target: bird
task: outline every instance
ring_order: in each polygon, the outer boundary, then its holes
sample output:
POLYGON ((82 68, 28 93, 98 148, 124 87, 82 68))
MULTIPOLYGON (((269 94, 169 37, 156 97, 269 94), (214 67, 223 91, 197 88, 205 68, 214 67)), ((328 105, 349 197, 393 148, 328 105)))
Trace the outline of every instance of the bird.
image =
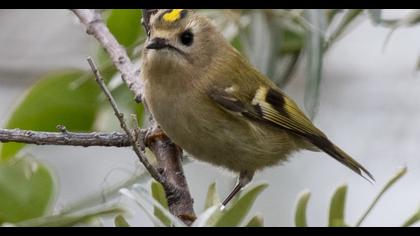
POLYGON ((143 23, 147 32, 147 37, 141 55, 141 79, 144 84, 144 99, 145 105, 166 135, 195 159, 226 169, 238 174, 238 180, 234 188, 221 204, 225 207, 234 196, 252 180, 256 172, 283 163, 299 150, 322 151, 364 178, 374 181, 373 175, 349 155, 335 144, 319 129, 312 122, 292 99, 288 96, 272 81, 255 68, 249 61, 226 40, 210 18, 188 9, 157 9, 152 11, 143 23))

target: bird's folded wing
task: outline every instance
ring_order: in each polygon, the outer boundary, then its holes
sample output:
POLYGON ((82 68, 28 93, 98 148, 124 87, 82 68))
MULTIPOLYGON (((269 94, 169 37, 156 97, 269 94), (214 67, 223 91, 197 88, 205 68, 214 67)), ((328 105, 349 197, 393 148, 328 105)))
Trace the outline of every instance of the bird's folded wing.
POLYGON ((311 122, 292 100, 282 93, 272 88, 266 87, 260 87, 251 95, 252 99, 251 101, 242 101, 237 94, 221 89, 217 89, 213 88, 209 93, 209 96, 218 104, 225 109, 239 114, 250 119, 286 129, 292 132, 303 136, 309 139, 317 138, 326 138, 324 134, 318 129, 311 122))
POLYGON ((361 174, 363 172, 372 180, 374 180, 373 176, 360 164, 339 148, 332 143, 320 130, 315 127, 312 123, 291 99, 278 90, 268 87, 260 87, 250 96, 241 96, 252 98, 247 101, 236 94, 233 91, 213 88, 209 93, 210 98, 223 108, 227 110, 257 122, 261 122, 288 130, 305 138, 314 145, 322 150, 366 179, 370 180, 361 174))

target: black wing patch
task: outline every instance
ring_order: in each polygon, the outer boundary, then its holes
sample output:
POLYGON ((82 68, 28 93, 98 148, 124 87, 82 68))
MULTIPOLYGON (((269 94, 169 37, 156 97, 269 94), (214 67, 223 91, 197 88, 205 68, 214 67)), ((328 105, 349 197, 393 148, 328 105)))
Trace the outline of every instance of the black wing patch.
POLYGON ((246 105, 241 101, 233 96, 229 93, 223 90, 219 89, 213 89, 208 93, 209 97, 219 105, 225 109, 231 112, 237 113, 243 116, 253 120, 261 120, 260 117, 262 116, 262 112, 259 106, 252 106, 246 105))

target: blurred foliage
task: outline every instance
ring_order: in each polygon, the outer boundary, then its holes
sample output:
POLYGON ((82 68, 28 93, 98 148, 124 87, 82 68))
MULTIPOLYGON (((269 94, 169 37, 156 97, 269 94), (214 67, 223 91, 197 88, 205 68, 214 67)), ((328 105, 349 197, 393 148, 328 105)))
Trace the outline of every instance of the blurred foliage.
MULTIPOLYGON (((14 226, 25 227, 60 227, 81 226, 79 225, 89 226, 96 225, 97 221, 96 220, 100 217, 112 216, 117 215, 122 218, 121 214, 125 213, 124 209, 118 206, 113 206, 111 207, 102 207, 99 209, 87 212, 81 213, 65 214, 49 216, 41 217, 32 219, 14 224, 14 226)), ((117 223, 122 225, 125 223, 119 218, 117 223)))
POLYGON ((307 227, 307 220, 306 211, 309 199, 311 194, 307 191, 305 191, 301 193, 301 194, 298 198, 298 202, 296 207, 295 216, 295 225, 298 227, 307 227))
MULTIPOLYGON (((161 184, 155 181, 153 181, 151 185, 151 193, 153 198, 157 200, 162 207, 167 210, 169 209, 168 206, 168 204, 165 193, 164 188, 161 184)), ((161 220, 164 225, 169 226, 170 226, 170 219, 168 219, 165 215, 159 208, 155 207, 154 210, 154 214, 157 218, 161 220)))
POLYGON ((0 223, 9 222, 13 223, 41 216, 48 212, 48 208, 50 205, 54 195, 55 188, 55 184, 50 172, 46 167, 37 161, 29 158, 17 158, 15 160, 0 164, 0 223))
MULTIPOLYGON (((329 215, 328 224, 329 227, 348 227, 353 225, 347 225, 345 218, 345 208, 347 192, 347 185, 343 185, 338 187, 335 191, 332 198, 331 198, 329 215)), ((355 227, 359 227, 364 221, 369 214, 376 205, 382 196, 399 180, 406 174, 407 170, 404 166, 403 168, 399 169, 394 176, 390 178, 390 179, 368 207, 359 219, 354 225, 355 227)), ((296 207, 295 216, 295 225, 299 227, 308 227, 307 223, 306 214, 310 193, 305 191, 298 199, 296 207)), ((401 226, 407 227, 415 224, 420 222, 420 209, 409 218, 401 226)))
POLYGON ((329 221, 328 226, 331 227, 341 227, 346 226, 344 219, 345 206, 347 190, 347 187, 348 186, 344 185, 337 188, 331 200, 329 212, 329 221))
MULTIPOLYGON (((17 128, 29 130, 42 131, 57 131, 56 125, 63 125, 70 130, 75 131, 90 131, 92 128, 99 105, 98 98, 100 92, 91 75, 78 71, 68 71, 58 72, 44 77, 31 87, 12 114, 5 127, 11 129, 17 128)), ((7 143, 1 145, 0 159, 5 160, 9 159, 17 154, 25 145, 18 143, 7 143)))
MULTIPOLYGON (((389 38, 399 28, 416 26, 420 21, 420 10, 414 10, 402 19, 384 19, 382 9, 328 9, 322 10, 300 9, 288 9, 236 10, 197 10, 212 18, 225 37, 259 69, 281 87, 287 86, 294 78, 295 72, 299 69, 305 70, 306 84, 304 94, 304 106, 309 116, 314 117, 319 105, 319 99, 322 82, 322 62, 327 52, 365 16, 376 26, 390 28, 389 38)), ((137 203, 150 218, 156 226, 185 226, 181 221, 169 213, 162 186, 152 181, 150 191, 142 185, 134 184, 150 180, 146 173, 137 174, 110 188, 70 204, 57 213, 51 215, 49 207, 54 205, 55 193, 55 176, 47 168, 37 161, 26 157, 24 144, 7 143, 0 146, 0 223, 22 226, 69 226, 83 224, 94 225, 98 223, 96 219, 105 215, 114 217, 115 226, 124 227, 129 226, 119 207, 109 208, 100 207, 96 210, 87 212, 86 209, 104 205, 104 199, 110 199, 120 192, 137 203)), ((91 70, 72 70, 64 69, 44 76, 25 93, 4 127, 34 130, 55 131, 57 125, 64 125, 69 131, 116 130, 119 126, 112 111, 93 81, 91 70)), ((193 226, 263 226, 263 217, 258 214, 245 221, 254 201, 267 185, 258 185, 250 187, 230 204, 228 208, 221 210, 219 196, 214 182, 209 188, 204 209, 193 226)), ((138 62, 145 36, 140 23, 141 10, 103 10, 106 24, 117 39, 127 50, 134 62, 138 62)), ((104 50, 98 46, 95 57, 110 89, 124 113, 135 114, 140 118, 139 126, 143 124, 144 111, 143 106, 135 103, 132 94, 122 82, 118 73, 104 50)), ((336 191, 331 201, 329 222, 329 226, 347 226, 344 216, 347 186, 341 186, 336 191)), ((299 199, 296 209, 295 222, 297 226, 307 226, 306 214, 310 193, 306 191, 299 199)), ((399 174, 384 188, 355 226, 359 226, 385 191, 404 174, 399 174)), ((409 226, 419 221, 420 209, 402 225, 409 226)), ((416 67, 420 68, 420 57, 416 67)))
POLYGON ((129 47, 133 45, 137 41, 139 37, 142 33, 142 29, 140 26, 141 12, 137 9, 123 10, 125 9, 116 9, 108 12, 109 16, 107 18, 107 25, 111 33, 115 36, 119 43, 125 47, 129 47))
MULTIPOLYGON (((247 187, 246 190, 241 192, 239 196, 232 201, 226 209, 222 207, 219 196, 216 189, 216 184, 212 183, 208 189, 204 210, 198 216, 192 227, 236 227, 240 226, 251 227, 263 227, 263 217, 259 214, 254 215, 247 223, 243 223, 256 199, 267 186, 266 184, 259 184, 247 187)), ((149 210, 148 214, 155 226, 175 226, 182 227, 187 226, 174 217, 166 217, 172 215, 166 207, 166 201, 161 200, 164 193, 163 188, 156 188, 160 190, 153 190, 157 183, 152 180, 151 183, 153 193, 148 192, 142 185, 136 185, 130 189, 122 189, 122 194, 137 202, 142 209, 149 209, 152 206, 161 210, 160 214, 153 215, 149 210), (151 195, 156 198, 151 200, 151 195), (161 205, 162 201, 165 205, 161 205), (160 191, 160 194, 155 192, 160 191)), ((348 185, 342 185, 336 189, 331 199, 328 220, 328 227, 348 227, 352 225, 346 224, 345 215, 345 210, 348 185)), ((396 174, 388 181, 378 195, 363 214, 354 226, 359 227, 383 195, 386 192, 399 180, 407 173, 405 167, 398 170, 396 174)), ((304 191, 298 198, 295 210, 295 223, 297 227, 308 227, 306 216, 310 192, 304 191)), ((405 221, 401 226, 410 226, 420 221, 420 209, 405 221)))
MULTIPOLYGON (((242 223, 248 214, 253 204, 258 196, 267 186, 265 183, 250 187, 245 193, 242 193, 229 204, 230 206, 226 208, 222 208, 221 202, 218 201, 219 198, 214 183, 210 185, 207 196, 206 203, 213 203, 210 205, 206 206, 204 212, 198 216, 192 227, 225 227, 242 226, 259 227, 263 226, 263 220, 261 215, 256 215, 249 220, 246 224, 242 224, 242 223)), ((176 217, 172 216, 168 209, 160 203, 161 196, 164 195, 163 188, 158 188, 161 193, 155 195, 154 199, 152 198, 153 194, 149 192, 141 185, 136 185, 129 189, 122 189, 121 193, 136 202, 147 214, 155 226, 166 226, 185 227, 186 225, 176 217), (156 208, 160 209, 160 214, 152 214, 149 209, 150 204, 156 209, 156 208)), ((156 185, 156 182, 152 180, 151 185, 156 185)))
POLYGON ((126 220, 122 215, 117 215, 114 220, 114 223, 116 227, 130 227, 130 226, 126 220))

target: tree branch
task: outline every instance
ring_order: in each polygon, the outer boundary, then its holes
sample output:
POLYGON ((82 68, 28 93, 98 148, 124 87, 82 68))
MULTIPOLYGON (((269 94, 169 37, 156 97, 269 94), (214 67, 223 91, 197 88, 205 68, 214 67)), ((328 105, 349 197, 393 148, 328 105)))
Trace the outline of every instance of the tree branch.
POLYGON ((182 160, 183 151, 166 136, 156 123, 153 123, 151 133, 154 133, 153 138, 150 138, 148 146, 154 153, 157 159, 158 166, 158 170, 162 175, 166 177, 168 184, 163 186, 167 195, 169 210, 183 220, 185 223, 189 224, 193 223, 196 218, 193 207, 193 200, 191 197, 188 186, 184 174, 181 160, 182 160))
POLYGON ((156 180, 164 185, 166 184, 166 179, 164 179, 148 161, 147 158, 139 147, 138 143, 136 138, 128 127, 124 119, 124 115, 120 111, 111 93, 106 86, 104 81, 100 73, 92 59, 89 57, 87 60, 94 74, 96 81, 102 90, 105 94, 108 100, 114 111, 115 115, 118 119, 120 123, 121 128, 124 130, 128 137, 134 151, 138 157, 140 161, 148 171, 151 175, 156 180))
POLYGON ((116 39, 112 34, 104 23, 101 16, 97 11, 90 9, 71 9, 71 10, 87 28, 87 34, 94 36, 106 51, 112 60, 114 64, 120 73, 123 80, 127 85, 130 90, 134 93, 136 102, 141 102, 142 98, 143 84, 139 78, 140 70, 136 68, 129 58, 127 53, 124 48, 120 45, 116 39))
MULTIPOLYGON (((180 218, 187 224, 191 224, 196 218, 193 208, 193 200, 191 197, 186 179, 183 173, 181 160, 182 150, 177 146, 156 126, 149 132, 148 137, 153 137, 149 140, 148 145, 154 153, 157 159, 160 173, 163 177, 164 181, 159 181, 164 187, 171 213, 180 218)), ((135 67, 129 58, 124 48, 120 45, 104 23, 99 13, 95 10, 81 9, 71 9, 74 13, 87 28, 87 33, 94 36, 105 49, 108 53, 117 69, 121 72, 123 80, 134 94, 136 102, 142 102, 143 85, 139 76, 141 71, 135 67)), ((153 120, 151 123, 154 124, 153 120)))
POLYGON ((90 146, 121 147, 125 147, 132 146, 126 134, 116 132, 110 133, 97 132, 87 133, 61 132, 41 132, 24 130, 16 129, 0 129, 0 142, 14 142, 30 144, 41 145, 60 145, 79 146, 86 147, 90 146))

